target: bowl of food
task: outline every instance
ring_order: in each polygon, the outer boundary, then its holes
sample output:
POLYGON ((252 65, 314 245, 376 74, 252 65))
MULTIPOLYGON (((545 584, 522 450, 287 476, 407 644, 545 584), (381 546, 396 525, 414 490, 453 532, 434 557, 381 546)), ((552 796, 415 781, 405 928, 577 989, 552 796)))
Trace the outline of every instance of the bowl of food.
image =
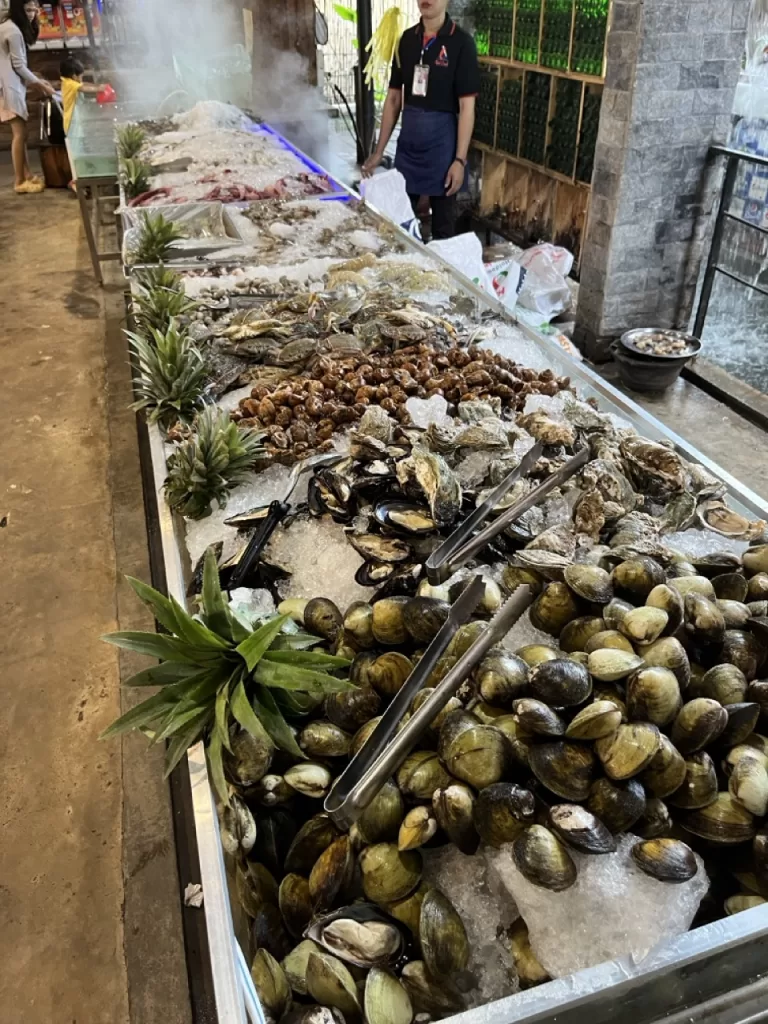
POLYGON ((672 360, 687 360, 698 354, 701 348, 700 340, 681 331, 669 329, 639 328, 625 332, 620 339, 623 347, 633 355, 651 359, 672 360))

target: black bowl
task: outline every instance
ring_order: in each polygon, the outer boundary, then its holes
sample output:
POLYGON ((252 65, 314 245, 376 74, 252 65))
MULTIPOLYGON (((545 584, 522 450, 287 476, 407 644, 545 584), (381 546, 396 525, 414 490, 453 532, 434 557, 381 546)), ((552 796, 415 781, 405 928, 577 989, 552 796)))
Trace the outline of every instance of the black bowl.
POLYGON ((690 360, 691 356, 678 357, 674 359, 667 357, 657 359, 631 354, 615 342, 611 348, 611 353, 617 365, 621 381, 628 387, 634 390, 644 392, 663 392, 675 382, 686 363, 690 360))

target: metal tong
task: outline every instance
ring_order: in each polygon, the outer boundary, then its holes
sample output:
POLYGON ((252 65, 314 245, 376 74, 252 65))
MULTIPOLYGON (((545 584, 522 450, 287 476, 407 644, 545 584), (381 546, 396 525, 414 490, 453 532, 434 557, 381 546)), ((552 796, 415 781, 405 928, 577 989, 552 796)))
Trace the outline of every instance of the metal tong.
POLYGON ((282 500, 275 500, 263 509, 264 514, 231 576, 227 588, 230 591, 244 585, 250 573, 279 524, 284 520, 291 510, 289 500, 302 474, 306 471, 320 465, 330 465, 342 460, 342 456, 337 453, 328 453, 308 457, 295 465, 289 478, 287 489, 282 500))
POLYGON ((586 447, 527 495, 516 502, 484 528, 475 533, 477 529, 517 480, 529 472, 542 455, 543 445, 539 442, 528 451, 516 468, 512 470, 487 498, 429 557, 426 563, 426 571, 429 582, 434 585, 442 584, 491 541, 527 511, 539 503, 552 491, 564 483, 589 461, 589 452, 586 447))
POLYGON ((480 576, 476 576, 451 607, 448 618, 392 702, 369 738, 332 787, 324 803, 324 809, 339 827, 348 828, 357 820, 384 784, 400 766, 428 726, 456 692, 463 681, 489 650, 503 638, 533 600, 533 590, 526 585, 520 586, 498 611, 484 631, 435 688, 430 696, 399 732, 398 727, 416 694, 422 689, 459 627, 469 619, 484 595, 484 582, 480 576))

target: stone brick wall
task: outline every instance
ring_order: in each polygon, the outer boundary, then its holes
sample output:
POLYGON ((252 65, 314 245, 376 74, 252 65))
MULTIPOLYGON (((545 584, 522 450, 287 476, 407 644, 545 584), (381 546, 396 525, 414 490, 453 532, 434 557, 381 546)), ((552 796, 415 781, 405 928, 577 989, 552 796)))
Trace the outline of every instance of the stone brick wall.
POLYGON ((609 342, 625 330, 638 326, 687 327, 712 207, 719 186, 718 175, 706 158, 711 143, 728 141, 733 98, 744 48, 749 0, 615 0, 608 42, 608 61, 595 164, 590 218, 583 251, 576 338, 592 358, 605 358, 609 342))

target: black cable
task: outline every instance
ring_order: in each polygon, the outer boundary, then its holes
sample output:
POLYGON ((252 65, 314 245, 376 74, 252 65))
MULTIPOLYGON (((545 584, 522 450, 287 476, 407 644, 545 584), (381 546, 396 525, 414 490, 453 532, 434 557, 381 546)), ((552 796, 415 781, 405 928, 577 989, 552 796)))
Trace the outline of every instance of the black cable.
POLYGON ((341 98, 346 108, 354 129, 354 135, 356 142, 359 147, 361 152, 364 151, 356 120, 346 97, 338 85, 332 82, 331 81, 331 86, 341 98))

